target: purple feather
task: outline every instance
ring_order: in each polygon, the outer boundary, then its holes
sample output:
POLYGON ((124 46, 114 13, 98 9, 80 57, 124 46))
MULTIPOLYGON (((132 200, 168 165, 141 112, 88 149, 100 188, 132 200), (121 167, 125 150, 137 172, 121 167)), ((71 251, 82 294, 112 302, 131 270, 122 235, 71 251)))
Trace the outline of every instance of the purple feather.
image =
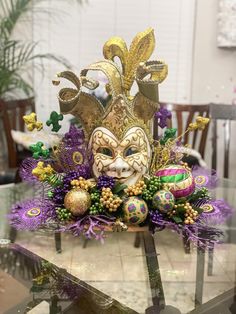
POLYGON ((12 207, 11 212, 8 216, 10 221, 10 224, 19 230, 35 230, 39 228, 46 223, 49 218, 55 218, 55 215, 53 203, 47 200, 33 199, 22 202, 17 203, 12 207))
POLYGON ((220 200, 199 200, 193 203, 194 206, 202 208, 203 210, 199 217, 199 221, 209 225, 213 225, 222 223, 228 218, 231 216, 233 209, 229 204, 222 199, 218 199, 220 200))
POLYGON ((192 174, 194 178, 195 186, 198 188, 207 187, 205 188, 211 189, 215 188, 217 185, 218 179, 216 173, 216 171, 212 169, 206 169, 201 167, 195 166, 192 170, 192 174))

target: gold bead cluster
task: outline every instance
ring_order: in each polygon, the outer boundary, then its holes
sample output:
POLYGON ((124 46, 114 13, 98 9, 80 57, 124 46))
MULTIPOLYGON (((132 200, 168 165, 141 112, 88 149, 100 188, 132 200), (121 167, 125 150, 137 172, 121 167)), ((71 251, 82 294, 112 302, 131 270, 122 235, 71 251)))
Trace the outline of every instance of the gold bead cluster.
POLYGON ((79 179, 75 179, 70 182, 73 187, 80 188, 80 189, 88 191, 88 189, 92 186, 91 182, 87 180, 82 177, 77 178, 79 179))
MULTIPOLYGON (((166 214, 170 217, 171 217, 175 215, 176 215, 176 210, 174 209, 166 214)), ((177 207, 175 207, 179 205, 175 205, 174 208, 178 208, 177 207)))
POLYGON ((137 195, 142 194, 143 191, 146 187, 145 183, 143 182, 145 181, 140 180, 139 182, 134 185, 132 185, 125 189, 124 192, 129 196, 137 195))
POLYGON ((187 170, 191 171, 191 169, 188 164, 187 162, 182 162, 181 165, 187 170))
POLYGON ((40 180, 38 181, 45 181, 47 178, 55 173, 54 169, 49 164, 46 166, 44 166, 44 162, 40 161, 37 163, 37 167, 36 167, 32 170, 32 174, 35 176, 40 180))
POLYGON ((115 212, 119 206, 120 206, 122 202, 121 198, 117 197, 114 196, 110 188, 107 188, 103 187, 102 190, 100 201, 102 205, 106 208, 111 212, 115 212))
POLYGON ((199 214, 198 213, 197 211, 193 209, 191 205, 189 203, 185 203, 187 204, 183 207, 186 209, 185 215, 184 213, 185 218, 184 223, 187 224, 194 224, 196 219, 197 219, 199 214))

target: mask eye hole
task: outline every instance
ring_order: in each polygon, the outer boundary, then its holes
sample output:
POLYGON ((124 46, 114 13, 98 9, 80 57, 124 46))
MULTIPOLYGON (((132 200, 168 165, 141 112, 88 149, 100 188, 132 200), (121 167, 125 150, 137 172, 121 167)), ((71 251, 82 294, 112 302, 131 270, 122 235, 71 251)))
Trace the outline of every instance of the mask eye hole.
POLYGON ((127 148, 124 152, 124 156, 127 157, 133 155, 137 153, 139 153, 139 152, 138 148, 134 146, 131 146, 127 148))
POLYGON ((97 151, 97 153, 99 153, 109 157, 113 157, 113 151, 108 147, 99 147, 97 151))

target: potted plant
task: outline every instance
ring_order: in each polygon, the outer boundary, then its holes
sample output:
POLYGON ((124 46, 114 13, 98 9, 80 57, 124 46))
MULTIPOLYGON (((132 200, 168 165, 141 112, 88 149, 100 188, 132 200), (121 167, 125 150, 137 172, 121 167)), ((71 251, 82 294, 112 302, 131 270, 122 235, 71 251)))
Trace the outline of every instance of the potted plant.
MULTIPOLYGON (((22 99, 26 100, 31 99, 34 95, 32 75, 33 71, 39 71, 43 74, 44 69, 43 62, 46 58, 60 63, 66 67, 70 67, 69 62, 62 57, 48 53, 38 54, 35 51, 36 46, 40 43, 24 39, 25 37, 19 35, 15 30, 29 25, 24 22, 30 22, 31 13, 36 14, 38 21, 42 16, 49 18, 51 15, 45 6, 38 6, 43 2, 47 3, 47 0, 1 0, 0 3, 0 113, 5 113, 4 119, 0 121, 0 142, 4 143, 3 134, 4 132, 7 142, 7 149, 2 149, 0 153, 0 160, 6 156, 1 156, 6 150, 11 159, 11 163, 8 157, 8 163, 10 167, 15 167, 17 155, 15 145, 12 139, 10 131, 12 127, 11 123, 6 118, 7 110, 9 111, 10 102, 14 101, 13 106, 18 107, 20 102, 22 103, 22 99)), ((19 114, 13 110, 13 115, 18 121, 22 120, 22 116, 24 113, 22 107, 19 114)), ((21 127, 17 129, 22 131, 23 125, 19 123, 21 127)), ((80 3, 84 0, 73 0, 80 3)), ((13 125, 18 125, 14 121, 13 125)))
MULTIPOLYGON (((19 97, 28 97, 34 94, 33 89, 32 80, 26 79, 32 69, 33 63, 35 61, 41 61, 38 69, 43 70, 43 59, 50 59, 61 63, 67 67, 69 67, 69 63, 62 57, 53 55, 48 53, 40 54, 35 54, 35 47, 39 44, 32 41, 27 41, 23 39, 14 39, 12 35, 16 27, 25 20, 23 17, 28 17, 27 13, 28 13, 36 7, 44 0, 32 1, 34 0, 1 0, 0 3, 0 99, 6 99, 19 97)), ((46 9, 41 9, 37 8, 37 14, 43 13, 47 13, 46 9)), ((81 4, 82 0, 76 0, 81 4)))

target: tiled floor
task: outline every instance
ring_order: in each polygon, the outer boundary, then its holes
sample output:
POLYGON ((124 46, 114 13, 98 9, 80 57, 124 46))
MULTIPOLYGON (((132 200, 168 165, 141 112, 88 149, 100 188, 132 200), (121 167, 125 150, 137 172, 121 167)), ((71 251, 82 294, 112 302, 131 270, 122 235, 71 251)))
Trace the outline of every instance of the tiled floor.
MULTIPOLYGON (((80 238, 75 238, 67 233, 62 236, 62 254, 56 254, 54 246, 54 238, 50 234, 34 233, 20 233, 16 241, 23 246, 57 265, 66 269, 74 275, 140 313, 144 313, 146 308, 152 305, 148 278, 148 274, 144 255, 141 247, 136 249, 133 244, 135 235, 130 233, 109 234, 104 245, 93 240, 88 242, 86 248, 83 248, 84 240, 80 238)), ((194 308, 195 283, 196 279, 196 248, 191 248, 191 254, 185 254, 183 248, 181 238, 169 230, 165 230, 155 235, 155 240, 165 297, 167 304, 174 306, 180 309, 182 313, 186 313, 194 308)), ((235 245, 231 244, 225 244, 216 246, 214 257, 214 263, 213 276, 208 276, 205 274, 204 282, 203 301, 205 302, 225 291, 233 287, 235 282, 235 268, 236 254, 235 245)), ((207 267, 207 258, 205 268, 207 267)))

